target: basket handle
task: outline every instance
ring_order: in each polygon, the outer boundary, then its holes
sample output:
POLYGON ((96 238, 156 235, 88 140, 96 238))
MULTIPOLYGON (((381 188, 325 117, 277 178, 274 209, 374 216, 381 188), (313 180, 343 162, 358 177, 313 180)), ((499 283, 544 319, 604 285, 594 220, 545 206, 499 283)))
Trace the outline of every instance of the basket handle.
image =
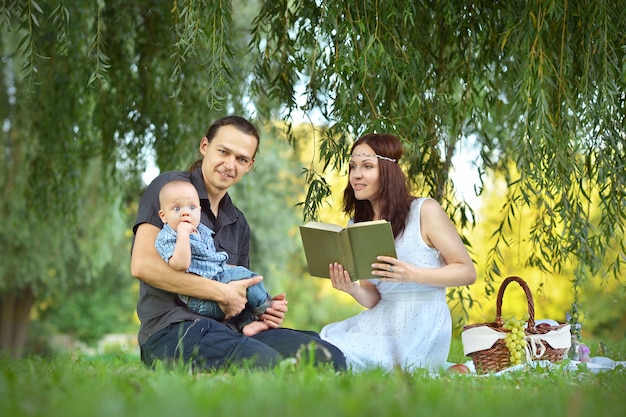
POLYGON ((522 278, 515 276, 510 276, 505 279, 501 285, 499 289, 497 297, 496 312, 496 323, 498 327, 502 327, 503 323, 502 312, 502 303, 504 292, 509 283, 515 281, 521 286, 524 291, 526 296, 529 316, 528 325, 527 329, 532 329, 535 327, 534 314, 535 316, 534 307, 534 303, 531 291, 526 283, 522 278))

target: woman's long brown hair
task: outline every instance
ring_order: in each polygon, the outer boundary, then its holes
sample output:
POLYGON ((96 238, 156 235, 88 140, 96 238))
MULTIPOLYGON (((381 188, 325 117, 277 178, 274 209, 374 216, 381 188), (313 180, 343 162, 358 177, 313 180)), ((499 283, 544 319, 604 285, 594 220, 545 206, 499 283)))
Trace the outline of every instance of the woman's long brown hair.
MULTIPOLYGON (((410 195, 407 179, 397 162, 402 157, 403 147, 400 141, 396 136, 389 134, 366 134, 358 139, 352 146, 352 153, 357 145, 368 144, 377 155, 397 160, 393 162, 379 158, 378 163, 380 179, 380 192, 379 201, 382 218, 391 222, 394 237, 400 236, 404 231, 411 203, 416 198, 410 195)), ((357 200, 349 181, 344 191, 343 204, 343 211, 353 218, 355 222, 359 222, 373 220, 374 213, 371 203, 367 200, 357 200)))

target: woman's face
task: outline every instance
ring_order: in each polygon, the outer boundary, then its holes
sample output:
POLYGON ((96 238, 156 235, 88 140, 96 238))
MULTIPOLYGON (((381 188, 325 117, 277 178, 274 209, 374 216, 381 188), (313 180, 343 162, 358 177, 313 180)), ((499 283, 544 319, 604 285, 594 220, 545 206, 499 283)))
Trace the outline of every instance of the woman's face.
POLYGON ((373 204, 378 199, 380 192, 380 182, 379 161, 371 147, 366 144, 360 144, 354 148, 352 158, 349 166, 350 168, 349 181, 357 200, 368 200, 373 204))

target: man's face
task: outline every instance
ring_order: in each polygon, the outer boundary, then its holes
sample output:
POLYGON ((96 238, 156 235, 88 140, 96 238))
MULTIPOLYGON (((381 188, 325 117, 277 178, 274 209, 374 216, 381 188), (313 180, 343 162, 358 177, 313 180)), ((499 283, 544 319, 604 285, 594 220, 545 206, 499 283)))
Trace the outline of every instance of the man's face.
POLYGON ((257 138, 253 136, 242 132, 230 125, 226 125, 219 128, 211 143, 204 137, 200 145, 200 152, 203 156, 202 171, 207 191, 215 193, 225 192, 228 188, 240 181, 244 174, 248 172, 253 166, 258 143, 257 138))

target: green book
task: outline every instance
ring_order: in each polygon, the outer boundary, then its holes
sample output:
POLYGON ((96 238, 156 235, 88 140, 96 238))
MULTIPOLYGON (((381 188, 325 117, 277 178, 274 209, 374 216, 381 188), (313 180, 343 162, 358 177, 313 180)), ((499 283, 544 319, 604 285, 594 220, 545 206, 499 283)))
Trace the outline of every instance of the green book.
POLYGON ((377 278, 371 275, 371 264, 377 262, 376 257, 383 255, 397 257, 391 225, 388 221, 382 220, 355 223, 344 228, 338 225, 318 222, 310 222, 299 227, 310 275, 329 279, 329 264, 336 262, 340 263, 350 274, 352 280, 377 278))

